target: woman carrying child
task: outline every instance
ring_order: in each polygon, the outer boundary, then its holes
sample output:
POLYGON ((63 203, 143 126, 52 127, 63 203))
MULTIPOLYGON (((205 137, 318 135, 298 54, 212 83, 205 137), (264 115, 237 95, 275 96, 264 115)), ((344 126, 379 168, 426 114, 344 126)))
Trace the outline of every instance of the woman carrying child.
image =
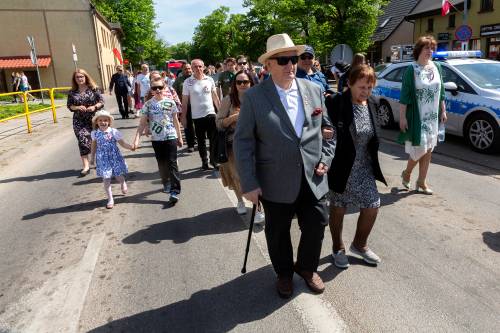
POLYGON ((94 130, 91 133, 91 164, 96 163, 96 175, 102 177, 105 191, 108 197, 108 201, 106 205, 107 210, 114 207, 114 201, 111 188, 111 178, 114 177, 121 183, 121 190, 123 194, 127 194, 127 185, 124 177, 127 172, 127 166, 121 153, 117 145, 117 142, 126 149, 135 150, 135 147, 125 142, 121 133, 116 129, 111 127, 114 119, 108 111, 101 110, 96 113, 92 119, 92 126, 94 130))

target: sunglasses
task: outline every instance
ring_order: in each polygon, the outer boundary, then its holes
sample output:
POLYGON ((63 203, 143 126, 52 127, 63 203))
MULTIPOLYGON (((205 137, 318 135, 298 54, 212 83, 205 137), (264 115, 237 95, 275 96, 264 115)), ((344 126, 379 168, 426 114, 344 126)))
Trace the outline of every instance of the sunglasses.
POLYGON ((311 55, 306 54, 302 54, 301 56, 300 54, 300 59, 303 60, 311 60, 315 58, 311 55))
POLYGON ((236 85, 245 85, 250 84, 250 80, 236 80, 236 85))
POLYGON ((151 86, 151 90, 154 91, 158 91, 164 89, 164 86, 151 86))
POLYGON ((238 62, 238 65, 245 65, 248 63, 246 62, 238 62))
POLYGON ((278 65, 283 66, 287 65, 290 62, 294 65, 298 63, 299 56, 280 56, 278 57, 272 57, 268 59, 273 59, 277 61, 278 65))

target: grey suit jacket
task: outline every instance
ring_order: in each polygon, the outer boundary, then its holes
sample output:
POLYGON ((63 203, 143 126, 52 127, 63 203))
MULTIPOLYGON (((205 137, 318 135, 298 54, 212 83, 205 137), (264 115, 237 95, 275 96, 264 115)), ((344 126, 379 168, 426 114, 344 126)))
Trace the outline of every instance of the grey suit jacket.
POLYGON ((328 184, 326 175, 321 177, 316 175, 314 170, 318 163, 324 162, 329 168, 334 155, 335 145, 333 140, 326 141, 322 139, 321 126, 330 126, 320 86, 303 79, 296 79, 299 92, 302 98, 305 115, 304 127, 301 138, 297 137, 295 130, 284 108, 272 79, 269 79, 246 91, 242 103, 233 143, 237 167, 243 193, 249 192, 260 187, 265 200, 281 203, 291 203, 295 201, 299 193, 303 172, 316 198, 320 200, 328 191, 328 184), (323 111, 317 115, 313 115, 314 110, 319 108, 323 111))

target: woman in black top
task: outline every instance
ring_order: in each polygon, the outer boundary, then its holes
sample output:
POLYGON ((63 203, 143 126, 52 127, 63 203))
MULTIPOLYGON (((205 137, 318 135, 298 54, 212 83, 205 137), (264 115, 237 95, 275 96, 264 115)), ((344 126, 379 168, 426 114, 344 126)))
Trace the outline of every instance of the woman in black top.
POLYGON ((346 92, 326 98, 326 106, 336 134, 337 142, 335 156, 328 174, 331 193, 330 204, 330 219, 329 223, 332 236, 333 248, 333 256, 335 265, 342 268, 347 268, 349 263, 345 254, 345 248, 342 238, 343 219, 348 205, 360 208, 360 213, 355 237, 350 248, 351 252, 360 256, 367 262, 371 264, 376 264, 380 262, 380 258, 367 247, 367 240, 375 221, 380 203, 380 199, 375 180, 386 182, 382 174, 378 160, 378 151, 379 143, 377 132, 376 108, 373 100, 369 98, 377 79, 372 68, 366 65, 360 65, 351 69, 346 92))
POLYGON ((104 100, 95 83, 85 70, 81 69, 77 69, 73 74, 72 81, 72 88, 68 95, 67 106, 69 110, 73 112, 73 127, 77 139, 83 167, 79 176, 86 176, 90 171, 90 165, 88 156, 90 152, 91 144, 92 118, 97 110, 103 108, 104 104, 104 100))

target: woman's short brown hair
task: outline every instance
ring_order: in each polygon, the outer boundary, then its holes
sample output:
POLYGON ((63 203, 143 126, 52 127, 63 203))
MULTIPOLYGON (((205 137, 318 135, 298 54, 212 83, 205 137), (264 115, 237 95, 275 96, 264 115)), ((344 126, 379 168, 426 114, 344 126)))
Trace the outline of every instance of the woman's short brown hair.
POLYGON ((350 74, 348 78, 349 85, 351 86, 353 85, 359 80, 366 78, 369 84, 373 84, 374 87, 376 84, 376 76, 374 71, 372 67, 368 65, 364 64, 361 64, 351 69, 350 74))
POLYGON ((75 77, 77 73, 84 75, 86 80, 85 82, 88 87, 92 90, 96 90, 97 88, 97 86, 95 82, 87 72, 83 69, 79 69, 81 68, 77 69, 73 72, 72 81, 72 89, 73 91, 77 91, 78 89, 78 85, 76 81, 75 77))
POLYGON ((417 60, 422 51, 424 47, 428 46, 434 50, 436 49, 437 43, 433 36, 421 36, 417 41, 414 46, 413 52, 413 56, 414 60, 417 60))

